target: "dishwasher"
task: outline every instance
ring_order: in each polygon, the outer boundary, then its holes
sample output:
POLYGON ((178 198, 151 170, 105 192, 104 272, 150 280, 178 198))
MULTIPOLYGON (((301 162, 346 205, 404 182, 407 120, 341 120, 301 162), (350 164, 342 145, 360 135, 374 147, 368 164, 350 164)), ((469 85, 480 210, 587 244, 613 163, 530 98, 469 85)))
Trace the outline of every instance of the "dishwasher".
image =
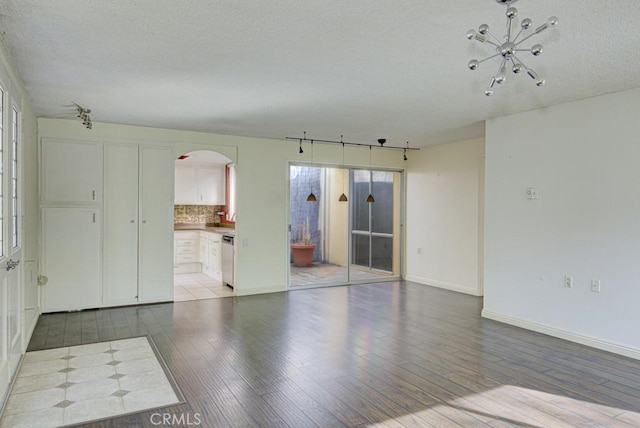
POLYGON ((223 235, 222 240, 222 282, 232 288, 234 287, 234 237, 232 236, 223 235))

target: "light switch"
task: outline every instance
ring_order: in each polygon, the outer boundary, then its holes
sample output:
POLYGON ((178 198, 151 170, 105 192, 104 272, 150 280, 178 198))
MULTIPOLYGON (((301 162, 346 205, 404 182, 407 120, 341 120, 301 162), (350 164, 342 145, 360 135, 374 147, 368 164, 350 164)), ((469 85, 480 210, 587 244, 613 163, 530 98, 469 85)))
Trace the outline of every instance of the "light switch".
POLYGON ((530 187, 526 189, 526 193, 527 199, 532 200, 538 199, 538 192, 537 188, 531 187, 530 187))

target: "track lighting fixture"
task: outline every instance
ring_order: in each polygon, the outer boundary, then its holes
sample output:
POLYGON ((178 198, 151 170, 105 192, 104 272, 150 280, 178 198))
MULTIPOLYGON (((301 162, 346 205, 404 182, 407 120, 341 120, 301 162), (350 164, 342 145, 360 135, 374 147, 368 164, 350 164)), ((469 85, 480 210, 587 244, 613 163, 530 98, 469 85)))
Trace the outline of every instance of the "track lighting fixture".
MULTIPOLYGON (((329 140, 323 140, 317 139, 311 140, 306 137, 306 132, 304 132, 303 138, 295 137, 285 137, 285 139, 290 140, 294 140, 299 141, 299 153, 303 153, 301 143, 307 141, 312 141, 316 143, 327 144, 336 144, 352 146, 361 146, 368 147, 372 146, 371 144, 348 142, 343 140, 341 135, 341 141, 329 140)), ((378 141, 378 148, 382 149, 397 150, 401 150, 405 153, 411 150, 421 150, 418 148, 409 146, 409 142, 406 143, 406 147, 391 146, 387 146, 383 145, 388 141, 386 139, 380 138, 378 141)))
POLYGON ((92 124, 90 116, 91 110, 87 108, 85 108, 74 102, 72 103, 76 106, 77 114, 77 118, 81 119, 82 120, 82 124, 88 129, 92 129, 92 124))

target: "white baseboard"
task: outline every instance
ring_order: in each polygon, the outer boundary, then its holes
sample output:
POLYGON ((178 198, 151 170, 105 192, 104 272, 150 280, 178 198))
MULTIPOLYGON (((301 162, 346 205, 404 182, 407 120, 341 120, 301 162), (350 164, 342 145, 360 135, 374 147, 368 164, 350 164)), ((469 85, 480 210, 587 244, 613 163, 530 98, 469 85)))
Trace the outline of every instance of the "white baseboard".
POLYGON ((245 288, 234 289, 236 296, 245 296, 258 294, 262 294, 279 292, 283 292, 287 291, 285 286, 271 286, 267 287, 245 288))
POLYGON ((511 316, 485 310, 482 310, 482 317, 512 325, 544 334, 584 345, 635 359, 640 360, 640 349, 638 349, 592 337, 542 324, 537 323, 511 316))
POLYGON ((471 287, 468 287, 457 284, 440 281, 416 276, 410 275, 406 275, 405 280, 425 285, 433 286, 439 288, 445 289, 462 293, 477 296, 482 296, 480 291, 471 287))

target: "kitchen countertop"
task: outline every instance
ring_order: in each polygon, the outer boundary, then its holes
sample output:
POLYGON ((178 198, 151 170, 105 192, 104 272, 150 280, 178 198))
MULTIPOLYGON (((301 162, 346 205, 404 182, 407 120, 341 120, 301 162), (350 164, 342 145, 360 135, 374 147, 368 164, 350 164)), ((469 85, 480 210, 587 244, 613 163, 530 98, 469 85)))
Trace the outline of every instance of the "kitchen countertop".
POLYGON ((214 226, 210 224, 200 223, 178 223, 174 225, 174 231, 187 230, 198 230, 212 232, 230 236, 235 236, 235 228, 218 226, 214 226))

